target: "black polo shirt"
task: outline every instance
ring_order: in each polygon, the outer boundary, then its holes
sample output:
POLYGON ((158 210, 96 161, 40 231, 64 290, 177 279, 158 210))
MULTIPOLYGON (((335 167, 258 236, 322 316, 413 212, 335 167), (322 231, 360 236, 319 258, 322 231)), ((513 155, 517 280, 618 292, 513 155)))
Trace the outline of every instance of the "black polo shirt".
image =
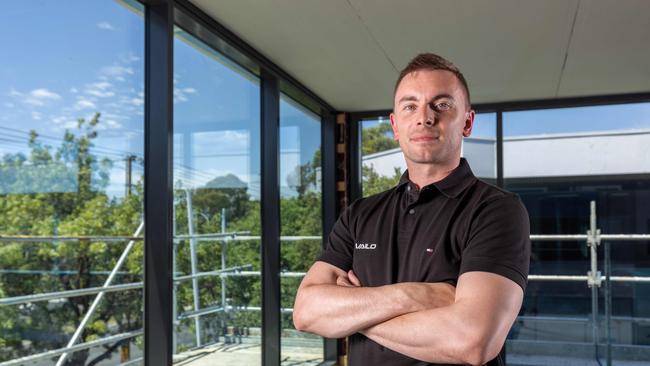
MULTIPOLYGON (((355 201, 341 215, 332 230, 325 248, 318 260, 329 263, 345 271, 352 269, 364 286, 379 286, 403 282, 446 282, 455 286, 460 275, 472 271, 483 271, 499 274, 515 282, 525 290, 528 275, 530 250, 528 213, 517 195, 481 181, 474 176, 466 160, 461 158, 460 164, 443 180, 418 189, 408 178, 407 170, 396 187, 381 193, 355 201)), ((357 332, 349 338, 349 364, 353 366, 372 365, 419 366, 430 365, 385 348, 357 332)), ((502 354, 487 365, 503 365, 502 354)))

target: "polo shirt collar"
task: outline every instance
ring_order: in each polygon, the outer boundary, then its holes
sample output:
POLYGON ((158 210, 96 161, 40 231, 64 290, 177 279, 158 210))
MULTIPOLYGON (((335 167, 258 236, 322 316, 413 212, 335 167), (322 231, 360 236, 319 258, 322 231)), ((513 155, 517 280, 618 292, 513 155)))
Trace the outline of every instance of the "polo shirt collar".
MULTIPOLYGON (((455 198, 467 188, 470 184, 474 182, 475 178, 467 161, 465 158, 461 158, 460 161, 459 166, 454 169, 448 176, 439 181, 421 188, 421 191, 429 187, 434 187, 449 198, 455 198)), ((402 175, 398 184, 397 188, 403 188, 406 184, 410 182, 407 169, 402 175)))

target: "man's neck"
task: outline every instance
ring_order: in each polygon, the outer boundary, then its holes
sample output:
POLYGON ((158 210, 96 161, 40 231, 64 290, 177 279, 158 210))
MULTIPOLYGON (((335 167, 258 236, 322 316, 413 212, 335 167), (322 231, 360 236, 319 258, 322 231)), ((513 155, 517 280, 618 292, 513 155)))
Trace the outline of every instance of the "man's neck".
POLYGON ((448 176, 453 170, 459 166, 460 162, 460 157, 456 160, 447 164, 420 164, 407 161, 409 180, 417 186, 417 189, 419 189, 433 183, 440 181, 448 176))

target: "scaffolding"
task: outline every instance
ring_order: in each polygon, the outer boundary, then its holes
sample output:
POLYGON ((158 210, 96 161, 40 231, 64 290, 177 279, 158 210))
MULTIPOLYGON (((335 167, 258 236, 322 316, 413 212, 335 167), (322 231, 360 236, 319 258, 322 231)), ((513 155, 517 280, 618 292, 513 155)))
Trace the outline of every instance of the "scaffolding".
MULTIPOLYGON (((251 235, 247 232, 225 232, 225 212, 222 211, 221 233, 203 234, 194 233, 191 204, 191 193, 186 195, 189 235, 174 235, 174 263, 175 265, 177 244, 182 241, 189 241, 190 249, 191 273, 187 275, 175 275, 173 279, 175 294, 177 284, 186 281, 192 281, 193 310, 178 314, 174 300, 173 314, 175 325, 186 319, 194 319, 196 344, 197 349, 206 345, 201 341, 201 328, 200 317, 216 313, 226 313, 234 311, 261 311, 261 307, 251 306, 240 307, 227 304, 226 284, 229 277, 261 277, 261 271, 253 271, 251 264, 226 267, 227 245, 243 241, 261 240, 260 236, 251 235), (221 242, 221 269, 212 271, 200 272, 198 268, 197 246, 204 241, 221 242), (199 298, 199 278, 219 277, 221 281, 221 304, 201 308, 199 298)), ((585 275, 528 275, 528 281, 555 281, 584 282, 591 290, 592 309, 589 319, 592 331, 591 337, 594 348, 594 356, 598 359, 599 335, 600 331, 598 321, 598 288, 604 286, 605 308, 605 332, 607 365, 611 365, 612 360, 611 349, 611 283, 650 283, 650 277, 638 276, 611 276, 610 241, 650 241, 650 234, 602 234, 596 225, 597 219, 595 201, 590 202, 590 212, 589 229, 586 234, 556 235, 530 235, 531 242, 556 241, 584 241, 589 249, 590 268, 585 275), (604 244, 604 275, 598 268, 598 253, 596 248, 604 244)), ((59 356, 57 365, 61 365, 70 352, 84 350, 114 342, 123 341, 144 335, 142 329, 106 337, 88 342, 76 344, 82 332, 106 293, 136 290, 143 289, 143 283, 139 282, 114 285, 112 283, 136 241, 144 240, 141 236, 144 224, 141 223, 133 236, 114 237, 98 236, 70 237, 0 236, 0 241, 26 241, 37 242, 44 241, 99 240, 109 242, 129 241, 102 287, 80 289, 12 297, 0 299, 0 306, 16 305, 82 296, 97 295, 65 347, 36 354, 0 363, 0 366, 10 366, 27 365, 32 362, 59 356)), ((322 240, 321 236, 280 236, 280 242, 293 242, 301 240, 322 240)), ((305 272, 281 272, 280 276, 286 278, 303 278, 305 272)), ((629 317, 629 321, 650 323, 650 319, 629 317)), ((142 358, 137 358, 121 365, 128 365, 140 362, 142 358)), ((281 308, 282 313, 292 313, 292 308, 281 308)), ((530 319, 530 316, 520 316, 519 319, 530 319)), ((552 318, 563 321, 572 319, 552 318)), ((538 319, 550 317, 531 317, 538 319)))

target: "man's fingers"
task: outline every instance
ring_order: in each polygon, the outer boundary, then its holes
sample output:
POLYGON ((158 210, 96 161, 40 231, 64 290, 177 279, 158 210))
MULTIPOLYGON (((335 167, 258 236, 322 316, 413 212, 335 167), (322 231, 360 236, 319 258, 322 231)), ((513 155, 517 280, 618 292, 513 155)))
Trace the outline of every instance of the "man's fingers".
POLYGON ((351 269, 348 273, 348 278, 349 280, 354 286, 361 287, 362 285, 360 281, 356 275, 351 269))
POLYGON ((354 287, 354 285, 353 284, 349 282, 347 277, 339 276, 337 279, 336 283, 338 286, 349 287, 354 287))

